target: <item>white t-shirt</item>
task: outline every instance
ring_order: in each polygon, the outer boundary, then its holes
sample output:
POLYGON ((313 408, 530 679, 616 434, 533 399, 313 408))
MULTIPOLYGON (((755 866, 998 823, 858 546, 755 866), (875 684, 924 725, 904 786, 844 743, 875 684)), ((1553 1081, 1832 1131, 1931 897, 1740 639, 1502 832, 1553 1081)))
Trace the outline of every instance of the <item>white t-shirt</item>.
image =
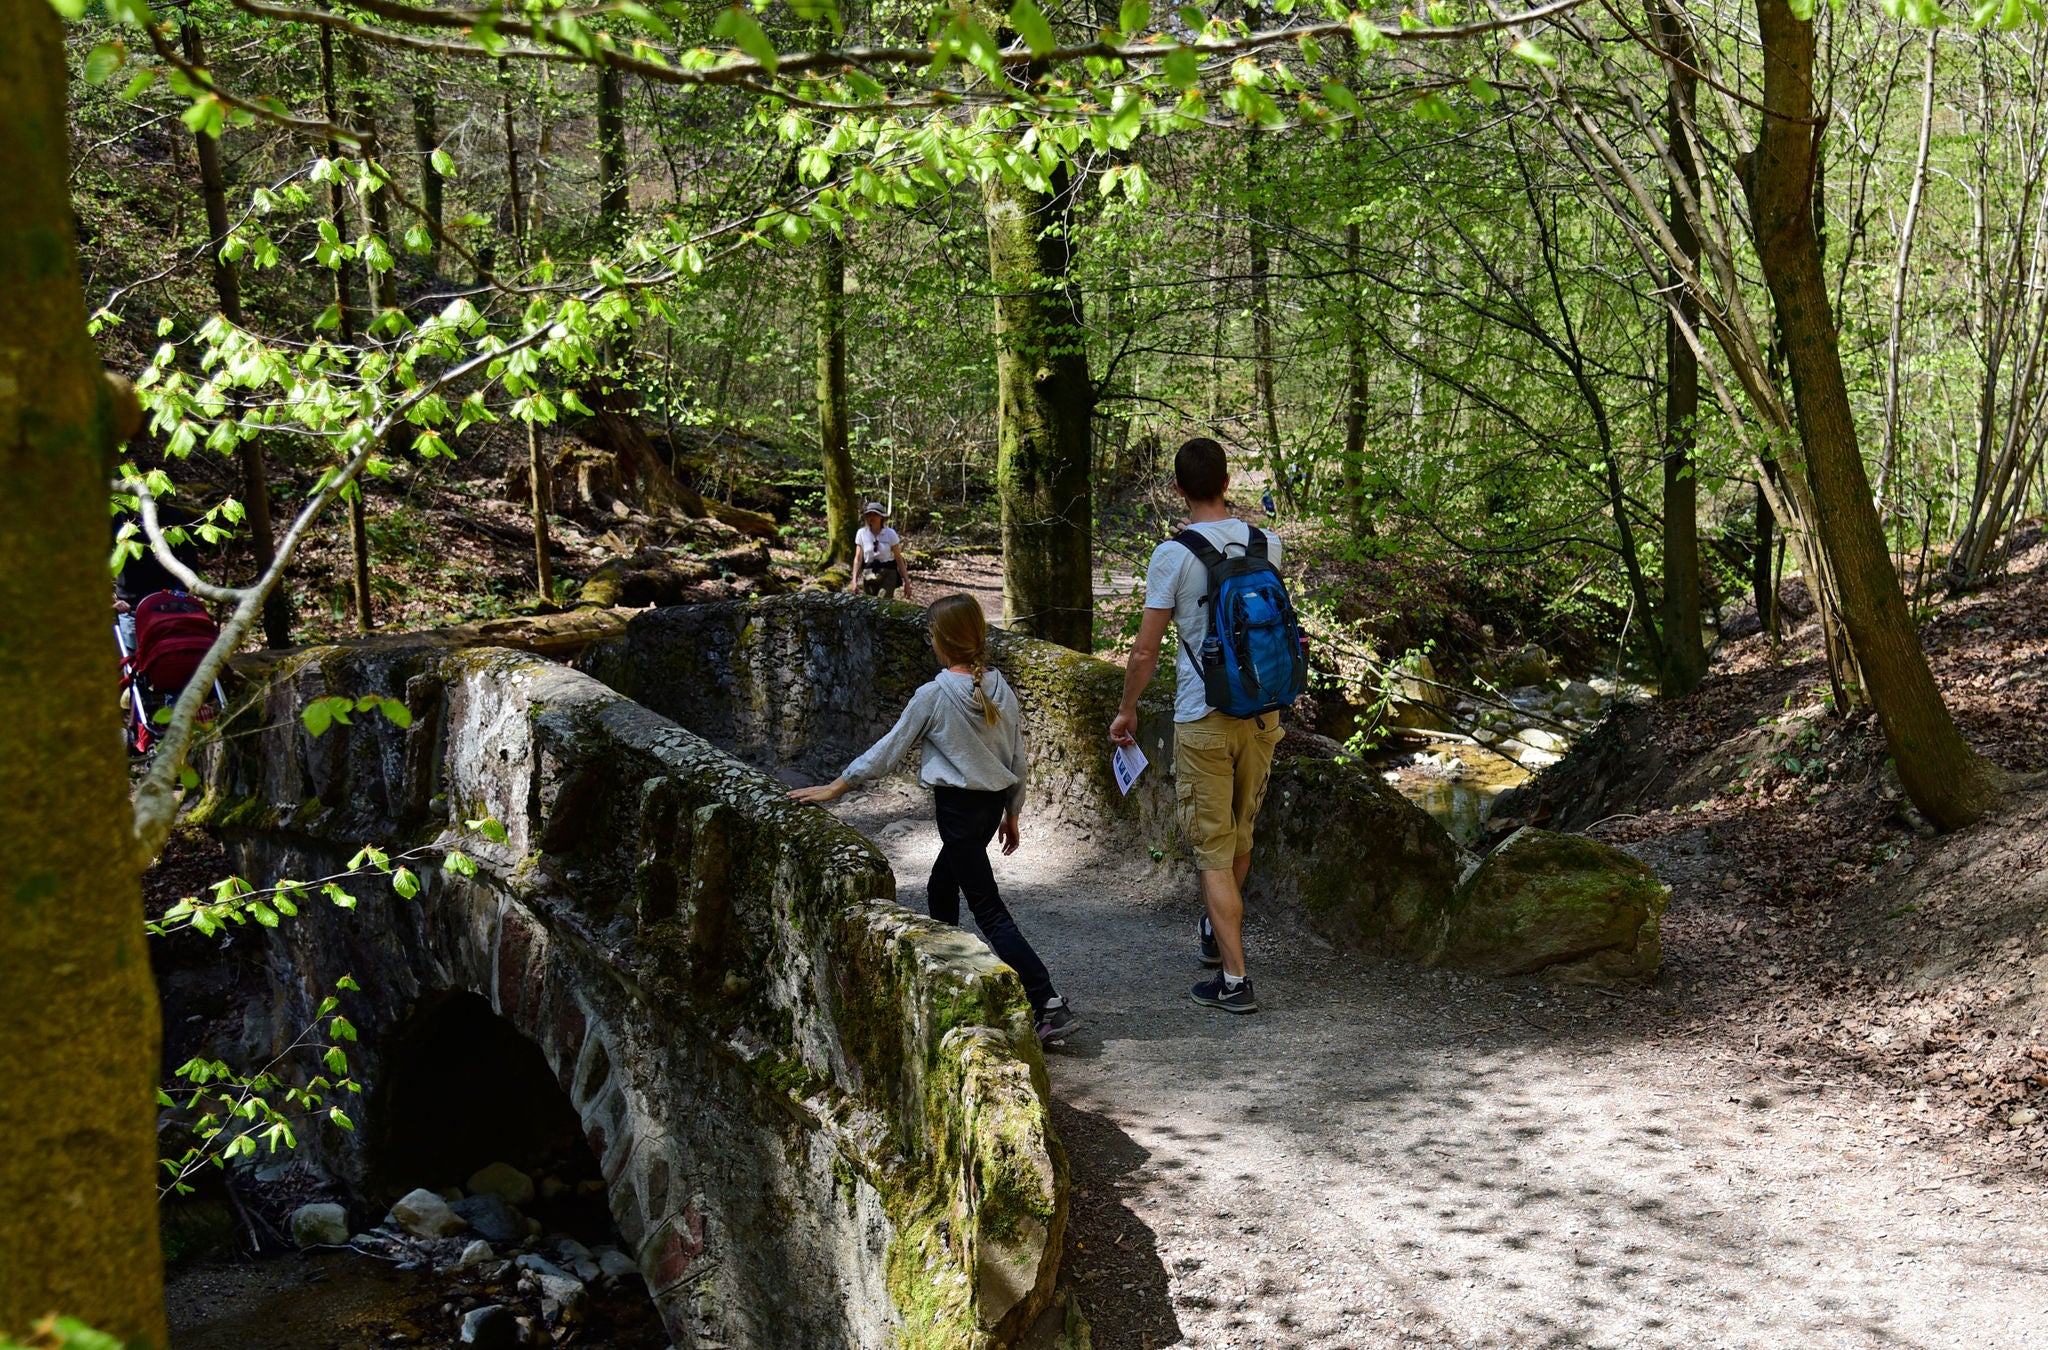
MULTIPOLYGON (((1175 721, 1179 723, 1198 721, 1210 712, 1200 670, 1190 651, 1198 653, 1207 634, 1208 571, 1193 552, 1169 539, 1156 547, 1148 564, 1144 604, 1146 608, 1173 609, 1176 632, 1177 674, 1175 721)), ((1247 550, 1251 527, 1243 520, 1232 518, 1220 521, 1195 523, 1189 527, 1205 535, 1226 557, 1242 556, 1247 550)), ((1267 557, 1277 569, 1281 564, 1281 538, 1271 530, 1261 530, 1267 542, 1267 557)))
POLYGON ((869 568, 893 563, 902 539, 897 531, 885 524, 878 537, 864 523, 856 532, 856 545, 869 568))

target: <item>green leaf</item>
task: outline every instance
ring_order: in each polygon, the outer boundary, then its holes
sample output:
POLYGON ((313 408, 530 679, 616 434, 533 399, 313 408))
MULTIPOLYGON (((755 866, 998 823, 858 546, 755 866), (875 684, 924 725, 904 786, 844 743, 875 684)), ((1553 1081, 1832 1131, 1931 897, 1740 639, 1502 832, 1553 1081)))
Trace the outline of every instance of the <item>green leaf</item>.
POLYGON ((1143 31, 1150 23, 1152 15, 1150 0, 1122 0, 1119 16, 1119 27, 1125 35, 1135 35, 1143 31))
POLYGON ((84 68, 84 77, 89 84, 96 86, 104 85, 127 61, 128 51, 126 44, 118 41, 109 41, 98 44, 87 58, 84 68))
MULTIPOLYGON (((1513 55, 1523 60, 1540 67, 1550 68, 1557 66, 1557 59, 1554 55, 1530 40, 1525 39, 1515 42, 1510 50, 1513 55)), ((1810 17, 1812 0, 1805 0, 1809 14, 1802 17, 1810 17)), ((1790 0, 1796 5, 1800 0, 1790 0)))
POLYGON ((778 62, 778 52, 759 24, 747 10, 735 3, 722 11, 713 28, 714 36, 729 40, 754 59, 771 75, 775 72, 778 62))
POLYGON ((1322 88, 1323 99, 1332 106, 1353 117, 1360 118, 1364 117, 1364 109, 1350 89, 1339 81, 1326 81, 1322 88))
POLYGON ((323 1057, 323 1062, 330 1071, 338 1074, 347 1073, 348 1063, 346 1052, 338 1045, 331 1045, 323 1057))
POLYGON ((465 877, 474 877, 479 869, 477 863, 467 855, 457 850, 450 850, 444 859, 443 865, 446 870, 465 877))
POLYGON ((504 845, 508 840, 508 832, 506 827, 494 818, 487 817, 479 819, 465 821, 466 827, 483 835, 494 842, 504 845))
POLYGON ((353 980, 352 976, 344 975, 337 980, 335 987, 339 990, 360 992, 360 985, 353 980))
POLYGON ((1370 16, 1362 13, 1354 12, 1348 16, 1348 21, 1355 45, 1360 55, 1369 53, 1378 47, 1386 40, 1370 16))
POLYGON ((415 898, 421 890, 421 885, 416 875, 408 868, 401 866, 392 873, 392 887, 402 897, 409 900, 415 898))
POLYGON ((436 147, 430 155, 430 161, 434 169, 445 178, 453 178, 457 176, 453 157, 444 148, 436 147))
POLYGON ((336 1125, 345 1130, 354 1131, 353 1120, 338 1107, 333 1107, 329 1109, 329 1117, 336 1125))
POLYGON ((1008 15, 1008 25, 1024 41, 1035 56, 1043 56, 1056 49, 1056 43, 1050 24, 1034 0, 1016 0, 1008 15))
POLYGON ((1482 76, 1474 74, 1468 83, 1468 88, 1475 98, 1484 106, 1491 107, 1499 101, 1501 94, 1482 76))
POLYGON ((344 1017, 336 1016, 329 1023, 330 1034, 338 1039, 353 1042, 358 1039, 356 1030, 350 1022, 344 1017))
POLYGON ((82 18, 87 8, 88 0, 50 0, 52 9, 63 19, 75 21, 82 18))

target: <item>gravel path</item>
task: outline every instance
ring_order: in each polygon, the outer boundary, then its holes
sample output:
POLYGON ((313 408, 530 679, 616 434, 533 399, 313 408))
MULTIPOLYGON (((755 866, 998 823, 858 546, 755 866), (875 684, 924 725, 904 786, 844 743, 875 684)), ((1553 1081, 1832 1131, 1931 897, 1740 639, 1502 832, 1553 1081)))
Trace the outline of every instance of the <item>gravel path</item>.
MULTIPOLYGON (((1687 1030, 1682 993, 1565 993, 1360 960, 1253 918, 1247 943, 1263 1012, 1239 1018, 1193 1006, 1192 883, 1120 850, 1027 817, 1024 850, 995 864, 1007 901, 1087 1024, 1051 1062, 1057 1125, 1073 1159, 1074 1207, 1063 1271, 1092 1323, 1097 1349, 1447 1345, 1463 1347, 2048 1347, 2048 1200, 2036 1178, 1980 1178, 1926 1151, 1886 1144, 1880 1111, 1852 1085, 1782 1081, 1687 1030)), ((919 910, 937 841, 924 794, 893 784, 842 801, 840 814, 888 850, 905 904, 919 910)))

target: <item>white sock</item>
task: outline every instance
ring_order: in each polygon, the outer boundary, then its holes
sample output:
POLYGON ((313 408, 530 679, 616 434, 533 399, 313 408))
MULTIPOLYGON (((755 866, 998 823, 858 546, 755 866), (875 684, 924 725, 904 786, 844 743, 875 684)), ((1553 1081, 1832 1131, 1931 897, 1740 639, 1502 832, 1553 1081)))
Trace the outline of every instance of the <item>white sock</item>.
POLYGON ((1226 972, 1222 977, 1225 990, 1233 990, 1246 983, 1246 977, 1230 975, 1226 972))

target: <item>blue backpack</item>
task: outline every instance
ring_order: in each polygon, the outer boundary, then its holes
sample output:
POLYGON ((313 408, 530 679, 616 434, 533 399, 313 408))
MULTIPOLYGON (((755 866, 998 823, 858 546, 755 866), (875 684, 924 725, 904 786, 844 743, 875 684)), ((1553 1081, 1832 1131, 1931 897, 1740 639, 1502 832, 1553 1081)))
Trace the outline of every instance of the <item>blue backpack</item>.
POLYGON ((1305 690, 1306 670, 1305 641, 1284 583, 1268 555, 1266 535, 1251 525, 1245 555, 1229 558, 1196 529, 1183 530, 1172 539, 1189 550, 1208 571, 1207 634, 1199 654, 1190 646, 1187 653, 1203 676, 1206 703, 1233 718, 1250 718, 1291 706, 1305 690))

